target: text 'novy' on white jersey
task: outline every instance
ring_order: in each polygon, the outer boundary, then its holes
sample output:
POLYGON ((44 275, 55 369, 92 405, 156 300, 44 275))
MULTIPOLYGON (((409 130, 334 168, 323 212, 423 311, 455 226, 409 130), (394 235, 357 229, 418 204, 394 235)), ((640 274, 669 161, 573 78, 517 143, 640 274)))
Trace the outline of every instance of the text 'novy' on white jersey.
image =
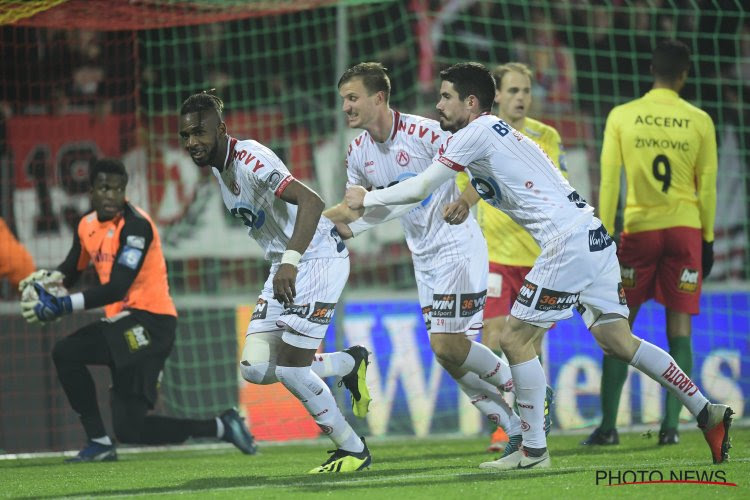
MULTIPOLYGON (((442 130, 437 121, 416 115, 404 114, 391 109, 393 127, 390 136, 383 142, 376 142, 366 130, 350 143, 347 155, 347 186, 358 185, 374 189, 386 188, 420 173, 432 163, 450 133, 442 130)), ((431 269, 437 257, 442 261, 454 261, 463 259, 472 252, 475 245, 484 243, 480 228, 472 215, 461 225, 448 225, 442 218, 443 206, 456 200, 460 194, 454 180, 442 184, 419 205, 400 217, 407 243, 411 252, 415 270, 431 269)))
MULTIPOLYGON (((254 140, 239 141, 230 137, 224 171, 220 172, 214 166, 212 170, 219 183, 224 203, 231 214, 242 221, 248 228, 248 234, 264 249, 266 261, 279 262, 293 233, 298 207, 281 199, 281 194, 294 178, 282 161, 268 148, 254 140)), ((335 230, 333 223, 325 217, 321 217, 312 240, 301 260, 325 257, 345 257, 349 254, 345 245, 335 230)))
POLYGON ((487 114, 475 119, 448 139, 445 150, 438 160, 448 167, 458 171, 468 170, 472 178, 471 183, 485 201, 509 215, 514 221, 526 229, 540 246, 568 232, 574 227, 590 220, 593 216, 593 208, 575 191, 546 154, 536 143, 494 116, 487 114))

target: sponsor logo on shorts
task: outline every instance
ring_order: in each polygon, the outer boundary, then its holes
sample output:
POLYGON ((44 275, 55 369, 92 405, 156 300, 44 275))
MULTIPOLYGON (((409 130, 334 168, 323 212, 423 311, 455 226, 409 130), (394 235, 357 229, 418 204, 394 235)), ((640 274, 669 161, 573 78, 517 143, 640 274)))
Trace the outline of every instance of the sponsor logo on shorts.
POLYGON ((696 292, 698 288, 699 278, 699 271, 694 269, 683 268, 680 274, 680 277, 678 287, 679 290, 685 292, 692 293, 696 292))
POLYGON ((623 283, 618 283, 618 295, 619 303, 622 305, 627 305, 627 301, 626 296, 623 285, 623 283))
POLYGON ((489 273, 487 280, 487 297, 500 297, 502 293, 503 275, 498 273, 489 273))
POLYGON ((292 304, 287 307, 282 313, 282 315, 296 315, 303 318, 309 314, 310 308, 310 304, 309 303, 305 304, 292 304))
POLYGON ((589 246, 590 252, 594 252, 601 251, 605 249, 611 245, 613 241, 611 237, 607 232, 603 225, 598 228, 593 230, 589 230, 589 246))
POLYGON ((140 325, 136 325, 123 333, 130 352, 134 352, 147 347, 151 344, 151 340, 147 330, 140 325))
POLYGON ((456 294, 435 294, 433 297, 433 302, 431 314, 432 317, 455 317, 456 309, 456 294))
POLYGON ((576 306, 579 301, 580 293, 572 293, 564 292, 543 288, 540 293, 539 298, 534 309, 541 311, 560 310, 565 310, 573 306, 576 306))
POLYGON ((425 306, 423 307, 422 308, 422 313, 424 322, 427 330, 429 331, 431 327, 431 316, 432 306, 425 306))
POLYGON ((516 301, 525 306, 530 307, 537 291, 538 286, 532 283, 527 280, 525 280, 517 296, 516 301))
POLYGON ((309 321, 317 324, 326 325, 330 324, 331 320, 333 316, 336 303, 331 303, 315 302, 312 314, 310 316, 308 319, 309 321))
POLYGON ((265 299, 259 298, 256 304, 256 306, 251 317, 251 320, 261 319, 265 319, 267 314, 268 307, 268 303, 265 299))
POLYGON ((460 317, 470 317, 483 310, 485 305, 487 292, 486 290, 478 293, 468 294, 461 294, 460 297, 461 302, 460 313, 460 317))
POLYGON ((626 265, 621 264, 620 266, 622 283, 623 287, 630 289, 635 288, 636 284, 636 274, 634 268, 626 265))

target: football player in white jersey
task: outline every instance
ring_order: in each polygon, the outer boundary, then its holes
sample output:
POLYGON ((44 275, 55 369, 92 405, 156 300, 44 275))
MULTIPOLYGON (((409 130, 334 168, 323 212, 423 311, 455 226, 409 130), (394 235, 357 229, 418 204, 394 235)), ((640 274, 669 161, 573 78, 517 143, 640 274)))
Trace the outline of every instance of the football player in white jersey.
MULTIPOLYGON (((400 218, 412 256, 420 302, 432 349, 438 360, 476 407, 493 423, 502 427, 510 438, 505 450, 506 455, 514 452, 521 443, 521 420, 506 403, 501 392, 512 390, 512 379, 507 363, 482 344, 473 340, 482 325, 482 315, 486 293, 488 259, 486 243, 473 215, 460 225, 450 225, 443 220, 442 207, 458 198, 459 192, 455 183, 445 182, 417 204, 403 206, 393 211, 382 208, 368 211, 359 219, 360 213, 349 210, 344 202, 325 211, 323 215, 333 220, 344 238, 357 234, 384 220, 396 217, 400 218)), ((390 81, 383 66, 376 62, 366 62, 350 67, 337 83, 349 127, 365 130, 349 144, 347 155, 347 185, 361 185, 371 189, 381 189, 416 175, 428 167, 450 134, 442 130, 437 121, 414 115, 400 113, 389 107, 390 81)))
MULTIPOLYGON (((550 160, 535 143, 490 113, 495 89, 493 78, 485 67, 476 63, 459 63, 441 72, 440 98, 437 107, 442 128, 454 132, 441 156, 421 174, 387 189, 369 192, 362 186, 349 187, 345 196, 348 208, 355 209, 412 203, 422 199, 459 171, 468 170, 472 178, 471 184, 484 200, 503 211, 532 235, 543 251, 526 277, 501 336, 501 346, 510 361, 523 431, 523 446, 519 451, 499 460, 483 463, 481 467, 501 470, 549 467, 550 461, 543 425, 543 407, 546 383, 545 374, 534 350, 533 341, 554 322, 569 318, 576 307, 598 343, 606 353, 629 363, 671 391, 696 418, 710 448, 714 464, 728 459, 729 437, 732 409, 725 405, 711 404, 665 351, 633 335, 628 324, 628 311, 620 278, 620 271, 614 243, 589 205, 573 189, 550 160)), ((454 204, 446 209, 446 217, 458 206, 454 204)))
MULTIPOLYGON (((244 379, 256 384, 270 384, 279 381, 302 403, 322 430, 338 446, 327 461, 309 473, 359 471, 371 465, 371 457, 367 446, 346 421, 328 387, 310 367, 331 320, 335 306, 349 274, 348 252, 331 221, 320 217, 325 204, 318 195, 293 177, 281 160, 269 149, 254 140, 240 141, 229 136, 222 118, 223 102, 216 96, 205 92, 190 96, 181 107, 179 133, 185 148, 198 167, 210 167, 218 182, 226 208, 248 227, 248 233, 265 251, 265 258, 271 262, 270 273, 259 298, 248 329, 240 369, 244 379)), ((355 365, 366 365, 366 358, 349 362, 354 372, 355 365)), ((337 353, 342 357, 352 357, 346 353, 337 353)))

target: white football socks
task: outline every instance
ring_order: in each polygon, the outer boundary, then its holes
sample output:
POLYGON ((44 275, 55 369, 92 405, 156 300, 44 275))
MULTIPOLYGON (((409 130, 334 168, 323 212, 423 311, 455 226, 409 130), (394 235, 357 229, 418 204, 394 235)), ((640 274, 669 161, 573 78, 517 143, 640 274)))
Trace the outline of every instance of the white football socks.
POLYGON ((482 344, 475 341, 471 341, 470 349, 466 359, 460 368, 477 374, 482 380, 486 381, 500 390, 506 392, 513 390, 513 377, 510 369, 507 363, 496 355, 488 348, 482 344))
POLYGON ((683 403, 694 416, 698 415, 708 401, 695 384, 680 368, 669 354, 657 346, 641 339, 641 344, 630 362, 632 366, 648 375, 668 390, 683 403))
POLYGON ((530 360, 510 367, 513 377, 515 386, 516 402, 520 414, 523 438, 523 446, 531 448, 543 448, 547 447, 544 425, 544 406, 546 394, 546 378, 541 364, 537 356, 530 360))
POLYGON ((96 443, 108 446, 112 446, 113 443, 108 435, 104 435, 104 436, 91 439, 91 441, 96 442, 96 443))
POLYGON ((499 392, 497 388, 487 382, 480 379, 478 375, 472 372, 468 372, 462 377, 456 380, 459 386, 462 390, 470 399, 473 405, 492 422, 503 429, 508 436, 521 434, 521 422, 519 416, 515 414, 499 392))
POLYGON ((289 367, 277 366, 276 373, 278 379, 304 406, 324 433, 341 449, 352 452, 361 452, 364 448, 364 444, 347 422, 337 405, 333 396, 326 384, 308 367, 289 367))

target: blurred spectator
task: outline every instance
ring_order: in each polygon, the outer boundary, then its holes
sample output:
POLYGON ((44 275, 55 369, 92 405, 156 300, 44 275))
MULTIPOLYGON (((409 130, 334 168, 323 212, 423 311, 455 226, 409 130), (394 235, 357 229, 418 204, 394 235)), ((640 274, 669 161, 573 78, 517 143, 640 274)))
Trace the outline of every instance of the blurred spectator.
POLYGON ((532 89, 534 108, 531 114, 541 115, 558 112, 568 112, 572 111, 573 92, 576 84, 576 70, 573 52, 559 40, 553 23, 547 11, 540 9, 534 9, 531 14, 530 24, 531 28, 524 32, 523 36, 514 43, 512 53, 512 59, 524 62, 534 68, 534 85, 532 89))

